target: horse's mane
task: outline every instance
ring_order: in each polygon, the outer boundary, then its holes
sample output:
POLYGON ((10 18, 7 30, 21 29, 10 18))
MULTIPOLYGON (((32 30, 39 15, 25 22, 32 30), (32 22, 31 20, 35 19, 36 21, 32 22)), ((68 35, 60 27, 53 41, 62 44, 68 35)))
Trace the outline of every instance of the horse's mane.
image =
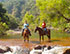
POLYGON ((43 31, 43 29, 39 27, 37 28, 43 31))

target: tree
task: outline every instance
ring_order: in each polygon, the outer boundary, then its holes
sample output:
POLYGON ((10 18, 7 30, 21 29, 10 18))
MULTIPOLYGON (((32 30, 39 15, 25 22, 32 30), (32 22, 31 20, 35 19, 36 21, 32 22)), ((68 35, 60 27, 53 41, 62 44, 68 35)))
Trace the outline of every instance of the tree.
POLYGON ((30 13, 29 15, 29 12, 27 12, 24 17, 22 21, 24 23, 26 19, 30 25, 32 23, 35 21, 33 21, 33 17, 30 13))
POLYGON ((32 14, 34 17, 35 19, 39 14, 39 10, 36 6, 36 0, 3 0, 2 2, 4 6, 8 12, 10 14, 11 14, 17 18, 19 18, 21 21, 22 19, 25 15, 27 11, 31 13, 29 14, 32 14))
POLYGON ((33 17, 35 17, 33 15, 28 12, 27 11, 21 22, 20 23, 19 27, 22 28, 22 26, 24 23, 26 19, 29 25, 29 27, 33 28, 32 27, 31 25, 35 26, 34 25, 34 21, 35 22, 33 17))
POLYGON ((4 9, 2 4, 0 2, 0 22, 6 22, 4 23, 8 24, 7 21, 8 23, 9 19, 7 15, 6 14, 6 9, 4 9))
POLYGON ((8 25, 10 29, 14 29, 18 27, 18 22, 19 22, 17 18, 16 18, 12 15, 8 14, 9 20, 9 24, 8 25))
POLYGON ((70 0, 36 0, 36 5, 39 7, 40 11, 40 16, 41 18, 39 19, 43 19, 41 20, 46 19, 47 19, 48 22, 53 26, 57 27, 61 27, 62 29, 65 28, 67 23, 70 23, 70 17, 69 19, 70 15, 70 0), (55 23, 55 24, 54 25, 54 23, 55 23))
POLYGON ((7 29, 9 29, 8 25, 6 23, 0 22, 0 35, 3 35, 7 33, 5 33, 7 29))
POLYGON ((8 28, 9 21, 8 23, 9 19, 8 16, 6 14, 6 10, 4 9, 2 4, 0 2, 0 36, 1 34, 4 35, 5 33, 5 32, 9 27, 8 28))
POLYGON ((0 35, 1 35, 5 34, 6 30, 10 29, 14 29, 17 28, 18 25, 17 20, 16 18, 9 14, 7 12, 5 8, 3 8, 3 6, 0 2, 0 35), (13 27, 13 25, 14 25, 14 26, 13 27))

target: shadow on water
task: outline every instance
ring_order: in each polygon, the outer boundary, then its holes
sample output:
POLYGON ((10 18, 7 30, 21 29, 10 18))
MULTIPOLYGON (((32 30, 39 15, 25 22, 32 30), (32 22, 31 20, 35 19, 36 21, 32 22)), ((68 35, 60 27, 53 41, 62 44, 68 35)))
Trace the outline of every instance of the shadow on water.
POLYGON ((50 42, 48 41, 41 42, 39 41, 30 41, 30 43, 37 44, 39 44, 44 43, 49 42, 47 43, 58 42, 62 40, 51 40, 50 42))
POLYGON ((30 41, 30 43, 39 44, 40 44, 40 41, 30 41))
POLYGON ((51 40, 51 42, 57 42, 61 40, 59 40, 51 40))

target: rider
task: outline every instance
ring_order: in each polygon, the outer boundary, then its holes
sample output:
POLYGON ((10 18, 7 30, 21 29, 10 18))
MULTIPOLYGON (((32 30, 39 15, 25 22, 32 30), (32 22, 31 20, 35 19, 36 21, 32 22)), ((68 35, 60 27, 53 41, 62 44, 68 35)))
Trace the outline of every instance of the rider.
POLYGON ((25 29, 28 29, 30 31, 28 28, 29 26, 29 24, 27 22, 26 20, 23 26, 23 33, 25 29))
POLYGON ((46 33, 47 31, 46 24, 44 20, 42 24, 42 28, 46 33))

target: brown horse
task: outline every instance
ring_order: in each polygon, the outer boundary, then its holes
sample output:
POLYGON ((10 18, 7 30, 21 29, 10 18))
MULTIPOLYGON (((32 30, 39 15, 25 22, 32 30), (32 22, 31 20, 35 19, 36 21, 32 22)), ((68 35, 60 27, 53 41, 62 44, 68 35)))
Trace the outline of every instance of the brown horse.
POLYGON ((29 36, 31 36, 31 34, 29 30, 27 29, 26 28, 22 34, 24 39, 24 43, 26 40, 29 42, 29 36))
POLYGON ((42 28, 38 27, 36 27, 35 32, 38 31, 39 33, 40 41, 41 43, 41 36, 43 41, 44 41, 44 35, 47 35, 49 43, 51 41, 50 38, 51 40, 50 35, 50 28, 49 30, 48 28, 46 33, 42 28))

